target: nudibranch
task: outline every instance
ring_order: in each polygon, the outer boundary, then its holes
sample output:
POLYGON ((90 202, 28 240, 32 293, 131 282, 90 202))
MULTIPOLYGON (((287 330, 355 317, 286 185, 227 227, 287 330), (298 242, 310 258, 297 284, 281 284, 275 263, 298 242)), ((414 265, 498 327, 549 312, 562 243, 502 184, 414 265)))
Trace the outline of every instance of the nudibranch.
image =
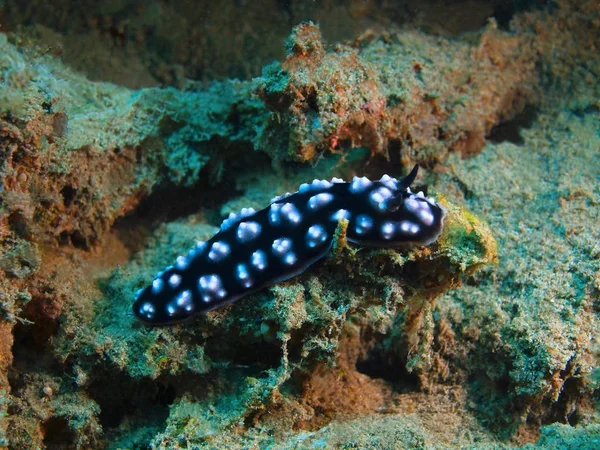
POLYGON ((339 221, 345 218, 348 222, 346 237, 349 242, 361 246, 396 247, 411 245, 427 245, 435 241, 441 233, 446 210, 422 192, 414 193, 409 189, 419 170, 417 164, 408 176, 400 180, 384 175, 378 182, 356 176, 350 183, 334 177, 331 181, 318 180, 300 185, 297 192, 274 198, 269 206, 259 211, 248 207, 224 220, 218 232, 206 242, 200 242, 185 256, 179 256, 173 265, 158 274, 150 285, 138 292, 133 307, 134 315, 143 323, 159 325, 176 323, 225 305, 260 289, 295 276, 326 255, 332 245, 339 221))

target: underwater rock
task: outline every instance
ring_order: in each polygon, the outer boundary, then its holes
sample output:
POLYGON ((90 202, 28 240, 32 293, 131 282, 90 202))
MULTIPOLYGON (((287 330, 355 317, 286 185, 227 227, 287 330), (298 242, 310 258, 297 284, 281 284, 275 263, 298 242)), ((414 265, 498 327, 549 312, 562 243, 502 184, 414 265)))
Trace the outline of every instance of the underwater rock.
MULTIPOLYGON (((447 38, 409 29, 386 31, 367 28, 354 42, 326 47, 317 26, 306 23, 295 28, 285 46, 286 60, 266 67, 258 80, 199 83, 182 80, 173 87, 134 90, 85 78, 56 59, 63 49, 48 42, 36 49, 17 25, 0 39, 0 445, 15 448, 113 448, 190 446, 246 448, 267 443, 274 448, 314 445, 408 444, 512 447, 539 439, 539 447, 597 440, 599 266, 598 261, 598 82, 598 4, 592 1, 561 0, 547 9, 532 9, 516 15, 508 32, 501 21, 469 35, 447 38), (256 293, 228 307, 171 328, 143 328, 130 313, 131 295, 151 281, 150 276, 195 241, 211 236, 227 212, 266 204, 271 196, 315 177, 399 175, 417 161, 427 168, 415 183, 427 183, 449 213, 446 230, 431 247, 400 251, 346 247, 344 227, 339 228, 333 250, 326 259, 297 278, 256 293), (519 115, 526 103, 532 112, 519 115)), ((71 23, 82 19, 63 14, 52 2, 36 2, 30 13, 54 13, 71 23)), ((131 65, 112 72, 113 59, 96 73, 137 74, 134 84, 148 77, 131 65)), ((352 16, 372 19, 376 2, 353 2, 352 16)), ((133 37, 110 25, 106 32, 125 44, 133 37)), ((115 51, 129 56, 131 45, 115 51)))
POLYGON ((363 43, 359 40, 349 45, 337 45, 327 53, 318 26, 313 23, 304 23, 296 27, 286 43, 288 53, 285 61, 267 66, 259 80, 258 92, 271 113, 259 143, 275 159, 313 160, 326 151, 344 152, 350 148, 363 146, 370 149, 372 155, 381 154, 388 158, 401 159, 406 166, 416 162, 440 162, 450 152, 459 152, 466 156, 481 151, 493 127, 521 113, 526 106, 537 103, 538 82, 535 68, 538 56, 531 49, 532 36, 525 33, 518 36, 498 30, 493 20, 474 43, 431 37, 417 31, 387 34, 363 43))

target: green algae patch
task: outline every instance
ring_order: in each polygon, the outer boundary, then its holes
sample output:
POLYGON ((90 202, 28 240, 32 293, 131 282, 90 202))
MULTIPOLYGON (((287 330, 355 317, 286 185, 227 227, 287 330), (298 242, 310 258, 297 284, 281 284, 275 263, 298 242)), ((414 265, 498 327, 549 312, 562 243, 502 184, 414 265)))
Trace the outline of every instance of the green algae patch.
POLYGON ((442 197, 439 203, 446 208, 447 212, 444 223, 444 230, 438 241, 440 251, 445 253, 450 259, 453 264, 457 264, 462 272, 472 272, 484 265, 497 262, 497 244, 488 225, 483 220, 467 210, 463 207, 455 206, 442 197))
POLYGON ((600 448, 600 424, 592 424, 585 426, 579 426, 575 427, 563 424, 555 424, 541 427, 541 436, 535 444, 528 444, 522 447, 523 450, 533 450, 537 449, 552 450, 572 449, 587 450, 594 450, 600 448))
POLYGON ((571 115, 547 111, 537 117, 538 123, 534 129, 523 131, 524 144, 501 143, 470 160, 452 161, 452 182, 443 185, 444 192, 464 194, 464 204, 489 224, 498 242, 498 263, 491 274, 486 269, 473 276, 478 284, 468 283, 442 297, 437 304, 440 316, 447 319, 459 345, 452 365, 465 367, 470 376, 468 396, 480 423, 504 438, 537 434, 542 425, 562 420, 578 426, 597 422, 597 382, 593 378, 598 366, 597 334, 598 324, 598 291, 596 287, 598 268, 599 210, 596 206, 600 197, 597 181, 600 174, 600 167, 597 162, 598 136, 598 111, 572 123, 571 115), (548 143, 547 136, 552 136, 552 144, 548 143))

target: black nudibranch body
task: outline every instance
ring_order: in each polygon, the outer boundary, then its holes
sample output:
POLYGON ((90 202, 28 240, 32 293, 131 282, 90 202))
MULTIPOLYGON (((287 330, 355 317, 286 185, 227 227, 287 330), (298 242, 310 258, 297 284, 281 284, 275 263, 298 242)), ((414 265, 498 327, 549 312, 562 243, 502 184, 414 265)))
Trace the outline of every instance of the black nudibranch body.
POLYGON ((296 276, 329 252, 339 220, 346 218, 349 223, 346 235, 349 242, 359 245, 390 247, 408 245, 427 245, 435 241, 442 231, 445 209, 421 192, 412 193, 409 187, 416 177, 418 164, 407 177, 397 180, 387 175, 376 181, 356 177, 349 183, 335 177, 330 181, 318 180, 300 186, 297 192, 275 198, 268 207, 259 211, 246 208, 224 220, 218 233, 206 242, 200 242, 185 256, 179 256, 174 265, 157 275, 151 285, 139 291, 133 306, 134 315, 144 323, 160 325, 179 322, 222 306, 262 288, 296 276))

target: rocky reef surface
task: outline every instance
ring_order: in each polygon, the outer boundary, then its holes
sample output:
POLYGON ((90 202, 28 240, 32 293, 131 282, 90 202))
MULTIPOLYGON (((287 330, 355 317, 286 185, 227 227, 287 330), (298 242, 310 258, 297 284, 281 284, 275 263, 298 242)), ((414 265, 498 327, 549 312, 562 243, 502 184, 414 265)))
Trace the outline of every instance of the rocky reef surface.
POLYGON ((202 20, 182 2, 27 2, 0 2, 0 448, 475 448, 597 448, 600 441, 599 395, 600 253, 600 8, 595 1, 517 2, 507 11, 503 2, 456 2, 464 8, 433 2, 250 2, 228 1, 204 8, 202 20), (416 162, 422 166, 416 185, 426 185, 448 211, 444 232, 434 245, 402 250, 360 248, 347 244, 342 225, 330 256, 301 275, 182 325, 147 328, 131 315, 133 293, 195 242, 212 236, 223 217, 244 207, 263 208, 271 198, 314 178, 404 175, 416 162))

